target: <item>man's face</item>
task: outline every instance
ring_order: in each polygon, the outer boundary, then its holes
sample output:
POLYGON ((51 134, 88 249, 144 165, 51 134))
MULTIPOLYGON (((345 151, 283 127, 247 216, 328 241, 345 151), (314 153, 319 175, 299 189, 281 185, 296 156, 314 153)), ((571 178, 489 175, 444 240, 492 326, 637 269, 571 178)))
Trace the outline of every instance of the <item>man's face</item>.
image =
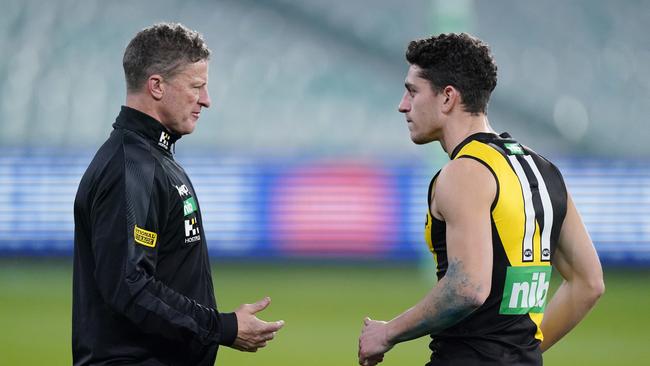
POLYGON ((172 77, 164 81, 165 87, 163 96, 160 116, 162 124, 173 133, 183 135, 192 133, 195 128, 202 108, 208 108, 211 103, 207 87, 208 77, 208 64, 207 60, 204 60, 184 66, 182 70, 172 77))
POLYGON ((419 76, 420 68, 416 65, 411 65, 408 70, 405 82, 406 89, 398 108, 399 112, 404 113, 410 133, 411 140, 417 144, 425 144, 439 139, 439 132, 442 126, 440 122, 441 116, 437 107, 443 94, 434 92, 429 81, 419 76))

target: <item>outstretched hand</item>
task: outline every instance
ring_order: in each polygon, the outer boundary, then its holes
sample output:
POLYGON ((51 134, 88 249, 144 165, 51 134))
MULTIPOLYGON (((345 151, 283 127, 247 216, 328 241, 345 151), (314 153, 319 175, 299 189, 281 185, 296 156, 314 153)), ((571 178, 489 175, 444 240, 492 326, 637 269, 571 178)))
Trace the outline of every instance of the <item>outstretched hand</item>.
POLYGON ((242 304, 235 312, 237 317, 238 329, 237 337, 231 347, 240 351, 255 352, 260 348, 265 347, 269 341, 275 337, 277 331, 282 328, 284 324, 283 320, 272 322, 268 322, 258 319, 255 314, 265 309, 270 304, 271 300, 268 296, 253 304, 242 304))

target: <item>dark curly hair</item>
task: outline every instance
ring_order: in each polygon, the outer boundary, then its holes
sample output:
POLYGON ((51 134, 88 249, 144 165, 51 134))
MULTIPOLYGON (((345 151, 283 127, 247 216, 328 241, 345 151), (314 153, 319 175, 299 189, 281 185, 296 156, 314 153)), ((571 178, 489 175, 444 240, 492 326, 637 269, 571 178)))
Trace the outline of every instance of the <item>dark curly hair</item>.
POLYGON ((440 92, 449 84, 459 90, 465 111, 473 114, 486 113, 490 95, 497 83, 497 67, 490 52, 489 46, 478 39, 465 33, 457 34, 450 33, 412 41, 408 46, 406 53, 406 59, 412 65, 416 65, 421 68, 420 77, 429 80, 435 92, 440 92))
POLYGON ((159 74, 167 78, 171 78, 187 64, 209 59, 210 51, 204 41, 201 34, 178 23, 158 23, 144 29, 137 33, 127 46, 123 58, 123 65, 128 91, 134 91, 139 90, 150 75, 159 74))

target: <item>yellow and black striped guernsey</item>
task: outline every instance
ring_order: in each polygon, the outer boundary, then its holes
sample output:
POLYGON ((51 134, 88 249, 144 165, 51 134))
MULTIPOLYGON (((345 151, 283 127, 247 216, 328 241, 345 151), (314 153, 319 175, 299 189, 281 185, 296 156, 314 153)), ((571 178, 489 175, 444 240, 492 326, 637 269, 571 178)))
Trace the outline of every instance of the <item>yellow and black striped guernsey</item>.
MULTIPOLYGON (((505 134, 478 133, 469 137, 454 149, 450 159, 470 158, 482 163, 495 177, 497 184, 497 193, 491 208, 493 263, 491 292, 483 305, 459 323, 437 334, 432 334, 430 365, 542 365, 542 360, 539 345, 543 337, 540 327, 549 289, 552 259, 566 211, 567 193, 563 179, 558 169, 550 162, 505 134)), ((444 277, 447 269, 446 224, 432 216, 429 208, 424 235, 437 263, 437 279, 444 277)), ((437 173, 432 180, 429 189, 429 207, 435 188, 437 173)))

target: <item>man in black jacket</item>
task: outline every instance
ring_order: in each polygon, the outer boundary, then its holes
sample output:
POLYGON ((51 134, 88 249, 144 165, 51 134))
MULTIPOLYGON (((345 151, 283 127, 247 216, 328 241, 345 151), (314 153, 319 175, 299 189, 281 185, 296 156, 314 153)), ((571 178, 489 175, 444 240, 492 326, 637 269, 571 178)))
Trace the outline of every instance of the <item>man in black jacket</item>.
POLYGON ((142 30, 131 41, 125 51, 123 62, 127 85, 127 100, 116 120, 113 132, 98 151, 81 180, 74 205, 75 229, 72 344, 74 365, 214 365, 219 344, 253 352, 266 345, 283 325, 283 321, 264 322, 254 315, 270 304, 268 297, 254 304, 244 304, 233 313, 220 313, 217 309, 199 203, 191 182, 172 154, 172 145, 183 135, 193 131, 202 109, 211 106, 207 86, 209 50, 199 34, 179 24, 161 23, 142 30))

